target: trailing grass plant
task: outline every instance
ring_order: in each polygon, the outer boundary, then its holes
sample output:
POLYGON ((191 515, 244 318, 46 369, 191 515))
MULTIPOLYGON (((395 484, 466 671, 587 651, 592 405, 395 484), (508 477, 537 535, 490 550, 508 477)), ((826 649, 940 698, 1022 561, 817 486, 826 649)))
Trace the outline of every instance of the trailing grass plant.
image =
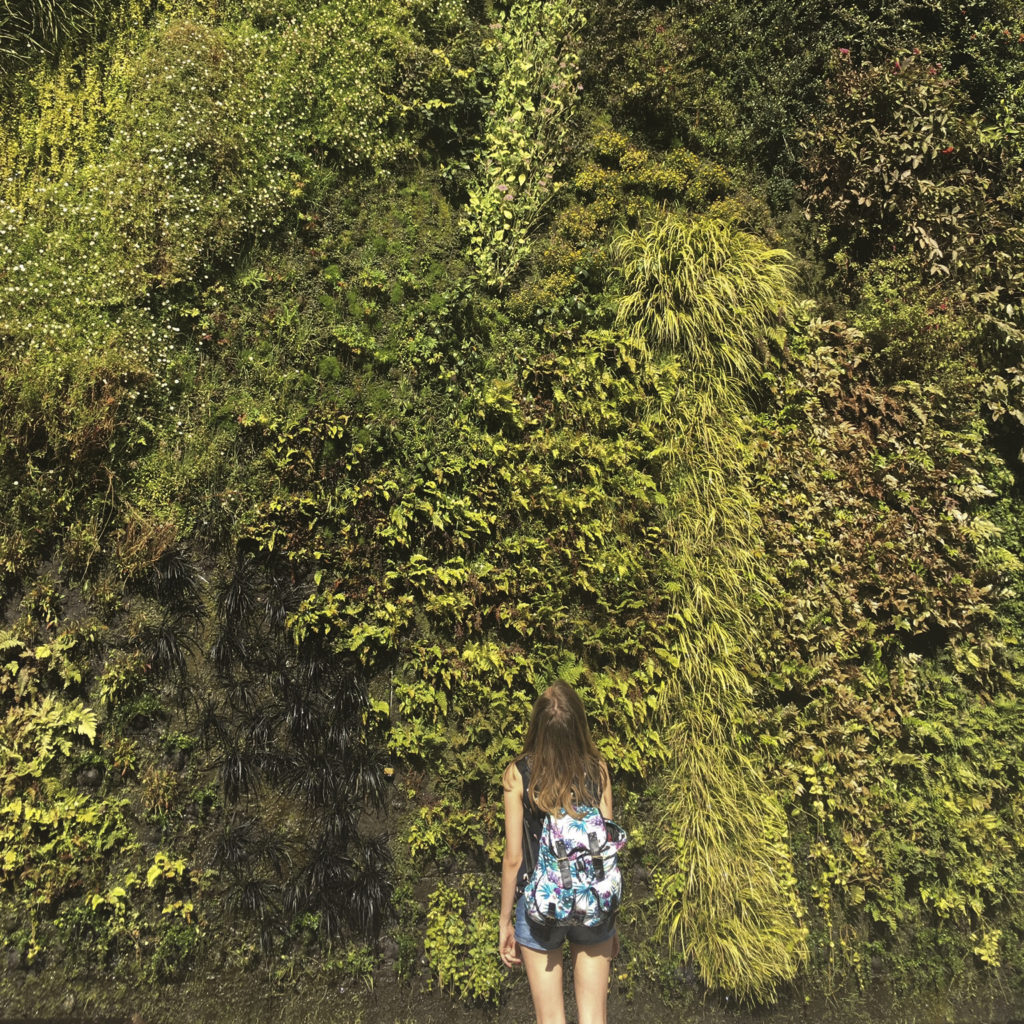
POLYGON ((4 0, 0 13, 0 69, 9 72, 44 56, 52 57, 68 44, 102 31, 104 17, 114 4, 104 0, 84 0, 80 2, 61 0, 4 0))
POLYGON ((624 235, 617 248, 628 289, 618 308, 618 322, 627 327, 639 350, 674 351, 701 383, 722 379, 729 383, 749 379, 756 363, 757 348, 766 327, 779 323, 788 311, 793 273, 787 251, 767 248, 759 239, 710 216, 684 220, 666 217, 647 228, 624 235))
POLYGON ((763 779, 764 767, 741 753, 737 726, 750 695, 755 613, 768 597, 758 563, 755 521, 741 471, 742 383, 751 376, 763 332, 781 322, 791 304, 789 254, 767 248, 755 238, 715 219, 697 217, 686 220, 664 219, 624 237, 618 246, 625 290, 617 316, 630 344, 642 356, 656 391, 645 417, 663 444, 669 468, 663 549, 666 562, 668 621, 675 630, 659 655, 667 667, 659 712, 665 728, 668 776, 657 889, 661 902, 660 923, 665 935, 695 962, 705 983, 753 1000, 772 998, 779 984, 791 980, 806 957, 806 933, 801 921, 783 810, 763 779))

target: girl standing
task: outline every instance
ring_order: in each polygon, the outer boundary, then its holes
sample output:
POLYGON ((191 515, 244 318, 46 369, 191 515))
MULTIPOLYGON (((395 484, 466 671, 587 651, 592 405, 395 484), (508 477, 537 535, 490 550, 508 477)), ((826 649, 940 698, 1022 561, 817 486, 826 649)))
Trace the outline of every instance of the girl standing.
POLYGON ((579 1024, 605 1024, 610 961, 619 952, 614 920, 604 926, 538 926, 527 918, 522 892, 534 865, 545 815, 586 804, 598 807, 605 818, 612 818, 612 797, 609 770, 592 739, 581 700, 569 684, 557 681, 538 698, 532 713, 521 756, 507 767, 503 776, 506 846, 503 860, 499 946, 501 958, 508 968, 523 962, 527 974, 538 1024, 565 1024, 562 970, 562 946, 568 938, 572 959, 579 1024))

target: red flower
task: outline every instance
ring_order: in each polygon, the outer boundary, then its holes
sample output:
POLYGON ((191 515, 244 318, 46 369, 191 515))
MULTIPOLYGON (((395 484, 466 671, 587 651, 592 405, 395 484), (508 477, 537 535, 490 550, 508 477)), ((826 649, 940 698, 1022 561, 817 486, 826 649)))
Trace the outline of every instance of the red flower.
POLYGON ((950 145, 945 148, 941 151, 943 155, 948 155, 954 151, 954 146, 950 145))

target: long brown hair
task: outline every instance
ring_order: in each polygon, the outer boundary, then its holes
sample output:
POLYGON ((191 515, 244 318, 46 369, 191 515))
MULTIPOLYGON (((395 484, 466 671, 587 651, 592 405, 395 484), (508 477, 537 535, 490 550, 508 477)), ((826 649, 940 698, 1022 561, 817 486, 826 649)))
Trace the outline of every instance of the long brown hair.
POLYGON ((524 742, 523 754, 529 757, 530 771, 528 795, 533 806, 547 813, 559 814, 563 808, 574 817, 581 816, 575 811, 578 805, 596 803, 600 800, 607 771, 599 751, 592 738, 582 702, 573 687, 559 680, 547 688, 535 703, 524 742))

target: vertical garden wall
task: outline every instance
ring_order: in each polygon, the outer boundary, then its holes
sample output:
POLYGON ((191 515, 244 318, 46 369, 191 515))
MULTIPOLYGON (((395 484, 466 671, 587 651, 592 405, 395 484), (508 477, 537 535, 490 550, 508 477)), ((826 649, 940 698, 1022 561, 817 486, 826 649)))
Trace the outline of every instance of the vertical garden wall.
POLYGON ((0 127, 0 605, 0 911, 15 991, 25 970, 158 983, 205 971, 369 980, 388 963, 400 981, 488 1004, 510 987, 494 955, 502 833, 498 784, 536 695, 556 677, 577 686, 615 780, 617 814, 631 833, 616 992, 682 1000, 711 991, 753 1003, 888 987, 900 994, 1016 982, 1021 934, 1021 448, 1022 11, 1012 3, 807 9, 801 19, 774 4, 322 3, 299 0, 166 0, 51 8, 40 0, 0 27, 4 114, 0 127))

